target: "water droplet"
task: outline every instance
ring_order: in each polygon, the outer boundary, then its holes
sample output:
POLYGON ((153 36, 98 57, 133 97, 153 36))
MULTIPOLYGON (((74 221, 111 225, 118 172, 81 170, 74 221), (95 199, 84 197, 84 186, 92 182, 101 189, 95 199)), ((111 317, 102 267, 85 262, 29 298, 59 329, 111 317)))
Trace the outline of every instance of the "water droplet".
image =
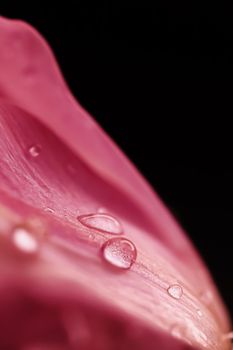
POLYGON ((102 247, 102 252, 104 260, 116 267, 123 269, 129 269, 135 261, 136 260, 137 252, 135 245, 130 241, 128 239, 122 238, 113 238, 104 243, 102 247))
POLYGON ((117 219, 107 214, 102 213, 99 213, 95 214, 91 214, 79 216, 78 219, 82 224, 90 228, 96 229, 100 231, 109 233, 114 234, 121 234, 123 230, 121 225, 117 219))
POLYGON ((15 246, 20 250, 26 253, 30 254, 35 253, 38 251, 38 247, 39 247, 38 241, 35 237, 27 228, 21 227, 15 227, 12 233, 12 239, 15 246))
POLYGON ((169 295, 175 299, 180 299, 183 294, 183 290, 181 286, 177 284, 176 284, 169 286, 169 288, 167 290, 169 295))
POLYGON ((41 151, 41 146, 39 145, 32 145, 29 149, 29 153, 32 157, 36 158, 34 157, 38 157, 41 151))
POLYGON ((197 313, 199 317, 202 317, 203 315, 202 311, 199 309, 197 309, 197 313))

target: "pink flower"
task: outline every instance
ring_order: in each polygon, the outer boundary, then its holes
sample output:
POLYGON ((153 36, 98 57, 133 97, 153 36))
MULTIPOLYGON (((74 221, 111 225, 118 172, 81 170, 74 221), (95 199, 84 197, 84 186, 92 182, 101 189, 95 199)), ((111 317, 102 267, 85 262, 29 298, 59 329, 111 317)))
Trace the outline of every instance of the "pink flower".
POLYGON ((200 258, 180 227, 151 188, 124 155, 73 97, 64 81, 50 49, 38 33, 26 23, 0 18, 0 258, 0 349, 46 350, 75 349, 109 350, 118 349, 174 349, 228 349, 230 345, 224 336, 229 330, 229 320, 221 300, 208 272, 200 258))

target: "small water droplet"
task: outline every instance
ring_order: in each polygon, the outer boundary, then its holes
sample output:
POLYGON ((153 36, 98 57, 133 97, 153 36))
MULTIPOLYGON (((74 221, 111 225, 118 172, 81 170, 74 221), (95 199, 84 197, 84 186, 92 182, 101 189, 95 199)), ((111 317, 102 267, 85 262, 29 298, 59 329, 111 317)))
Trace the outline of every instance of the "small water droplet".
POLYGON ((15 227, 12 233, 12 240, 14 244, 17 248, 25 253, 31 254, 37 252, 39 246, 38 241, 35 237, 27 228, 23 227, 15 227))
POLYGON ((122 238, 114 238, 105 242, 102 247, 102 253, 104 260, 111 264, 113 266, 123 269, 129 269, 135 261, 136 260, 137 252, 135 245, 130 241, 128 239, 122 238))
POLYGON ((38 145, 32 145, 29 149, 29 153, 31 156, 35 158, 36 157, 38 157, 41 152, 41 146, 37 144, 38 145))
POLYGON ((179 299, 181 298, 183 294, 183 290, 181 286, 177 284, 176 284, 169 286, 169 288, 167 290, 168 294, 175 299, 179 299))
POLYGON ((203 315, 202 311, 199 309, 197 309, 197 313, 199 317, 202 317, 203 315))
POLYGON ((107 214, 101 213, 96 213, 98 214, 93 214, 83 215, 79 216, 78 219, 81 223, 87 227, 99 230, 100 231, 109 233, 114 234, 121 234, 123 230, 121 225, 117 219, 107 214))

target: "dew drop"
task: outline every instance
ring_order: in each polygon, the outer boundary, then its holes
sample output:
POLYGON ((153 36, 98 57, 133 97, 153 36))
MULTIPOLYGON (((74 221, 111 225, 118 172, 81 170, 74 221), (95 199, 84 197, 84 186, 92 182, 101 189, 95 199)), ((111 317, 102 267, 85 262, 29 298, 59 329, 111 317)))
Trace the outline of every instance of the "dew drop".
POLYGON ((12 233, 12 240, 14 244, 17 248, 25 253, 32 254, 37 252, 39 247, 38 241, 29 230, 23 227, 15 227, 12 233))
POLYGON ((114 238, 105 242, 102 247, 102 255, 105 261, 114 266, 121 269, 129 269, 135 261, 136 260, 137 252, 135 245, 130 241, 128 239, 122 238, 114 238))
POLYGON ((113 234, 122 234, 123 230, 121 225, 117 219, 107 214, 101 213, 96 213, 98 214, 93 214, 83 215, 79 216, 78 219, 84 226, 104 232, 110 233, 113 234))
POLYGON ((29 153, 32 157, 36 158, 34 157, 38 157, 41 151, 41 146, 39 145, 32 145, 29 149, 29 153))
POLYGON ((181 298, 183 294, 183 290, 181 286, 177 284, 176 284, 169 286, 169 288, 167 290, 168 294, 175 299, 179 299, 181 298))

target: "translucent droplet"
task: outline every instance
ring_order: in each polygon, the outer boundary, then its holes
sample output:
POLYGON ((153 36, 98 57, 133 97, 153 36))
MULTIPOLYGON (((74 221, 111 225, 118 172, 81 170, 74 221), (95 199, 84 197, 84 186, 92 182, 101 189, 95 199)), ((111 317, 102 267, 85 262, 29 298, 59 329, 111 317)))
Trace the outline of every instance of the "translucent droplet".
POLYGON ((32 157, 36 158, 34 157, 38 157, 41 151, 41 146, 39 145, 32 145, 29 149, 29 153, 32 157))
POLYGON ((176 284, 169 286, 169 288, 167 290, 169 295, 175 299, 179 299, 181 298, 183 294, 183 290, 181 286, 177 284, 176 284))
POLYGON ((105 261, 106 261, 113 266, 117 267, 121 269, 129 269, 135 261, 136 260, 137 252, 135 245, 130 241, 128 239, 122 238, 113 238, 104 243, 102 247, 102 254, 105 261))
POLYGON ((100 231, 109 233, 114 234, 121 234, 123 230, 121 225, 117 219, 107 214, 102 213, 99 213, 95 214, 91 214, 79 216, 78 219, 81 223, 87 227, 99 230, 100 231))
POLYGON ((15 227, 12 233, 12 240, 14 244, 17 248, 25 253, 29 253, 30 254, 35 253, 38 251, 38 247, 39 247, 38 241, 34 235, 26 228, 22 227, 15 227))

